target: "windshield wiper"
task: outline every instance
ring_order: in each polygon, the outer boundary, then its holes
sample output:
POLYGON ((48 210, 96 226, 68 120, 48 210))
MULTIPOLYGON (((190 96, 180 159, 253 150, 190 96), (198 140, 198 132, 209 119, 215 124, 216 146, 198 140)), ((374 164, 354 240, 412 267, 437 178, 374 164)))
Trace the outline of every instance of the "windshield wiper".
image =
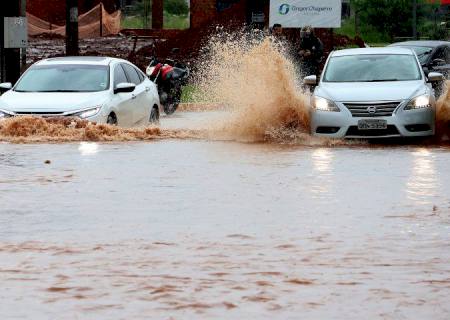
POLYGON ((384 82, 397 81, 401 81, 398 79, 392 78, 394 79, 377 79, 364 81, 367 82, 384 82))
POLYGON ((43 91, 37 91, 40 92, 46 93, 57 92, 64 92, 62 93, 71 92, 82 92, 84 91, 76 90, 45 90, 43 91))

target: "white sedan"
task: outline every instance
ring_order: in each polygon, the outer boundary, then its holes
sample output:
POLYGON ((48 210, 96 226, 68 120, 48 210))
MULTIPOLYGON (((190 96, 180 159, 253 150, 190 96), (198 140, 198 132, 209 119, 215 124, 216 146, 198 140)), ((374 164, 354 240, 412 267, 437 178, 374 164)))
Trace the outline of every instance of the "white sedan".
POLYGON ((48 117, 73 116, 99 123, 106 123, 125 127, 142 126, 159 121, 160 103, 156 85, 147 78, 136 66, 125 60, 105 57, 62 57, 42 60, 31 66, 22 76, 14 86, 10 83, 0 83, 0 90, 9 90, 0 96, 0 118, 28 115, 48 117))
POLYGON ((431 84, 443 80, 443 74, 431 72, 426 77, 415 54, 411 49, 392 47, 387 48, 375 48, 349 49, 331 52, 319 82, 315 75, 306 77, 304 83, 316 86, 312 100, 311 121, 311 130, 313 135, 335 138, 376 138, 430 136, 435 133, 435 100, 434 91, 431 84))

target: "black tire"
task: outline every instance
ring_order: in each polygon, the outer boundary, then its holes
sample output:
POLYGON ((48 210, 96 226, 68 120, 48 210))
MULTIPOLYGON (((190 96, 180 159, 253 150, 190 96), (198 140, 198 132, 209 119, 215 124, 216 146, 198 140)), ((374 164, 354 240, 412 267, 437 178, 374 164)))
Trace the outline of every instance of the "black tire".
POLYGON ((150 114, 149 122, 152 124, 159 124, 159 117, 160 119, 159 108, 157 106, 153 106, 153 107, 150 114))
POLYGON ((107 120, 107 124, 112 125, 117 125, 118 123, 118 121, 116 115, 114 113, 110 113, 112 114, 109 114, 107 120))
POLYGON ((178 107, 178 103, 174 102, 168 102, 164 107, 164 111, 167 115, 171 115, 172 114, 176 111, 178 107))
POLYGON ((179 83, 175 83, 168 92, 168 98, 165 103, 164 106, 164 112, 168 115, 170 115, 174 113, 177 109, 181 100, 181 87, 179 83))

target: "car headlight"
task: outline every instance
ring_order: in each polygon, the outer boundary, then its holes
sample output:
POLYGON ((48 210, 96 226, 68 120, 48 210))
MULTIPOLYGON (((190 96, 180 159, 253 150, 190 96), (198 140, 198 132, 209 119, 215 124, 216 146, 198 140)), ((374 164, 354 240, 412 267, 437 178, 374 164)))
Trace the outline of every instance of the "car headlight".
POLYGON ((409 110, 418 109, 429 108, 431 107, 430 96, 425 94, 426 95, 421 95, 414 98, 409 102, 407 106, 404 107, 404 110, 409 110))
POLYGON ((0 108, 0 119, 8 118, 13 116, 13 114, 8 112, 9 111, 1 110, 0 108))
POLYGON ((340 110, 334 102, 330 100, 321 97, 315 96, 314 95, 313 102, 313 108, 317 110, 324 111, 339 112, 340 110))
POLYGON ((99 106, 92 108, 81 111, 73 114, 73 116, 75 116, 84 119, 94 116, 100 111, 101 107, 99 106))

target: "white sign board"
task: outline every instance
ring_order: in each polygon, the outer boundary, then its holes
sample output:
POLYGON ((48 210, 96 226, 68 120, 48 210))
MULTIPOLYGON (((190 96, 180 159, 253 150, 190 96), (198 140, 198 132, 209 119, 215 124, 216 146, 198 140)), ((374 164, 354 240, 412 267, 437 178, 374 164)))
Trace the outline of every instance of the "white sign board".
POLYGON ((27 18, 25 17, 4 17, 4 48, 26 48, 28 44, 28 39, 27 18))
POLYGON ((270 0, 270 27, 277 23, 286 28, 300 28, 306 26, 311 26, 314 28, 337 28, 341 27, 341 22, 342 0, 270 0))

